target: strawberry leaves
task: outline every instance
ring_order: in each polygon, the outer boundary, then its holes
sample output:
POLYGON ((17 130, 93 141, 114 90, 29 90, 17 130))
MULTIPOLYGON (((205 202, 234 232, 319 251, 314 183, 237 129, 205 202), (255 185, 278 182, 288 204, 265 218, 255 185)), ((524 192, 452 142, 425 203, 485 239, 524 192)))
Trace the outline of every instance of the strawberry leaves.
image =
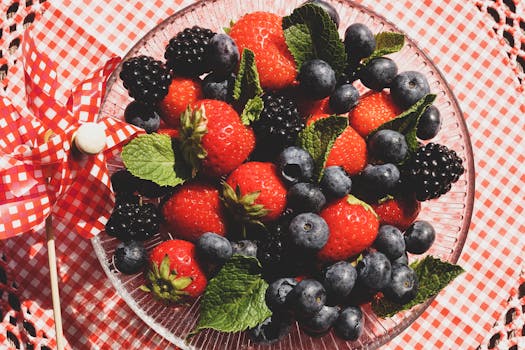
POLYGON ((297 146, 302 148, 310 153, 310 154, 314 160, 315 167, 314 176, 313 178, 318 182, 322 177, 327 159, 335 141, 348 125, 348 118, 340 116, 334 115, 329 117, 318 120, 308 126, 299 133, 297 140, 297 146))
POLYGON ((465 270, 460 265, 451 264, 431 256, 427 256, 422 260, 414 262, 410 265, 417 274, 419 282, 419 288, 416 297, 408 303, 403 305, 397 304, 388 300, 383 297, 372 300, 372 310, 381 318, 391 317, 401 311, 409 309, 418 304, 422 303, 428 299, 436 295, 465 270))
POLYGON ((344 45, 340 38, 335 24, 325 10, 314 4, 307 4, 295 9, 290 15, 283 18, 282 24, 287 45, 295 60, 298 70, 305 61, 317 58, 326 61, 334 70, 339 77, 344 71, 346 67, 347 56, 344 45))

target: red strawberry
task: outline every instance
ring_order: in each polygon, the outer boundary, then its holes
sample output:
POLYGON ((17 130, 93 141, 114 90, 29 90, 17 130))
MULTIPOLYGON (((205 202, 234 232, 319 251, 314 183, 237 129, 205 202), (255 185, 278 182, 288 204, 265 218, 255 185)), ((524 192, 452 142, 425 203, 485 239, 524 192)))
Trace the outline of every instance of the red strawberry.
POLYGON ((341 260, 345 260, 360 253, 372 245, 377 235, 379 226, 379 220, 373 209, 367 204, 359 200, 353 196, 349 195, 333 202, 328 205, 321 211, 320 215, 326 222, 330 230, 328 241, 318 254, 319 259, 326 262, 331 262, 341 260))
POLYGON ((204 99, 194 104, 191 110, 185 112, 181 118, 182 123, 180 133, 183 153, 189 163, 196 169, 200 168, 207 175, 211 177, 219 177, 228 174, 245 161, 253 150, 255 145, 255 137, 252 129, 242 124, 241 120, 237 112, 226 102, 208 99, 204 99))
POLYGON ((179 136, 179 131, 178 129, 166 128, 161 128, 156 131, 159 134, 167 135, 168 136, 171 138, 178 138, 179 136))
POLYGON ((274 14, 266 12, 253 12, 241 17, 231 28, 230 35, 238 46, 240 53, 245 48, 249 49, 254 52, 256 64, 262 88, 273 90, 277 90, 285 88, 293 83, 296 75, 296 69, 293 57, 289 51, 286 44, 282 27, 282 18, 274 14))
POLYGON ((160 244, 153 249, 150 255, 151 268, 147 275, 148 282, 146 286, 142 286, 142 290, 153 293, 156 298, 168 302, 181 302, 188 298, 193 298, 197 297, 203 293, 207 284, 207 279, 196 258, 195 249, 194 244, 183 240, 168 240, 160 244))
POLYGON ((416 220, 421 208, 420 202, 416 200, 414 196, 410 197, 389 198, 377 204, 372 204, 372 206, 380 218, 380 223, 384 225, 388 224, 396 227, 403 231, 404 231, 416 220))
POLYGON ((159 107, 162 119, 169 127, 176 128, 180 127, 180 116, 186 109, 190 105, 201 99, 203 97, 199 80, 188 78, 174 77, 169 87, 168 93, 163 100, 159 103, 159 107))
MULTIPOLYGON (((367 163, 367 149, 365 140, 351 127, 349 125, 336 140, 327 159, 326 166, 342 166, 349 175, 354 175, 363 170, 367 163)), ((330 116, 327 114, 319 114, 313 116, 307 121, 307 125, 309 125, 315 121, 330 116)))
POLYGON ((196 241, 204 232, 213 232, 224 236, 226 232, 225 224, 219 196, 219 191, 210 184, 196 183, 187 183, 179 187, 173 194, 164 204, 162 208, 162 213, 168 227, 173 234, 188 241, 196 241))
POLYGON ((223 197, 225 205, 234 215, 238 219, 245 222, 271 221, 277 219, 283 212, 286 206, 286 197, 287 191, 285 186, 278 174, 276 166, 272 163, 258 162, 247 162, 240 166, 230 174, 226 181, 223 197))
POLYGON ((300 115, 305 119, 311 116, 321 114, 331 114, 331 110, 329 104, 329 97, 320 100, 302 99, 298 100, 298 107, 300 115))
POLYGON ((395 105, 390 95, 384 91, 380 92, 375 92, 371 91, 361 97, 359 103, 349 114, 349 123, 362 137, 366 137, 372 131, 381 125, 393 119, 403 111, 395 105))

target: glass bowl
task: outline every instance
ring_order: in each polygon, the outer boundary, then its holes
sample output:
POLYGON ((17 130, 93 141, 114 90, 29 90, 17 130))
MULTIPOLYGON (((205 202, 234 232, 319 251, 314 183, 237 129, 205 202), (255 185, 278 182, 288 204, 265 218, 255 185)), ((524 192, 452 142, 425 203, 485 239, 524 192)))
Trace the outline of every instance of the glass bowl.
MULTIPOLYGON (((430 304, 430 300, 411 309, 386 319, 377 318, 368 305, 364 305, 365 319, 365 330, 358 341, 348 343, 331 333, 319 338, 313 338, 305 334, 295 325, 289 335, 276 344, 260 346, 251 342, 246 333, 222 333, 210 330, 202 332, 186 343, 185 337, 195 326, 199 312, 199 299, 189 306, 165 306, 137 288, 145 282, 143 274, 129 276, 119 273, 113 264, 112 257, 118 241, 102 232, 93 242, 94 249, 104 270, 117 291, 136 314, 165 339, 182 349, 285 349, 375 349, 392 339, 417 319, 430 304)), ((389 56, 398 63, 399 71, 417 70, 423 73, 429 81, 432 92, 437 94, 435 105, 440 109, 443 120, 441 131, 433 142, 442 143, 455 150, 463 160, 466 171, 449 193, 436 200, 423 203, 420 218, 432 222, 437 232, 436 240, 428 254, 453 263, 457 263, 467 235, 472 212, 474 191, 474 172, 472 151, 467 128, 456 100, 442 75, 424 52, 418 48, 415 41, 407 38, 404 50, 389 56)), ((170 38, 186 27, 196 25, 206 27, 218 32, 234 20, 246 13, 256 11, 269 11, 283 16, 288 14, 305 0, 213 0, 198 2, 176 13, 157 26, 142 38, 129 52, 124 59, 143 54, 163 59, 164 49, 170 38)), ((362 6, 349 1, 329 0, 339 12, 341 19, 340 37, 349 23, 360 22, 366 24, 375 33, 383 31, 401 32, 396 26, 377 14, 362 6)), ((105 99, 101 108, 101 117, 112 117, 123 118, 124 110, 130 99, 118 76, 120 65, 110 78, 105 99)), ((170 236, 169 232, 162 232, 146 243, 148 251, 170 236)), ((107 163, 111 172, 123 167, 118 157, 107 163)))

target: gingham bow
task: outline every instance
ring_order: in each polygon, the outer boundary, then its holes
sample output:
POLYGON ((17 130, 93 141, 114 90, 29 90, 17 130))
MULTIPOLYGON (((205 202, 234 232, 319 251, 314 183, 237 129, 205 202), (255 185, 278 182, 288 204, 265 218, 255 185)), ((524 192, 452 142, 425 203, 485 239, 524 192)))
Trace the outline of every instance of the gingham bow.
POLYGON ((123 142, 142 130, 113 118, 105 118, 99 121, 105 128, 107 141, 106 148, 98 155, 86 157, 74 157, 71 151, 73 134, 81 123, 97 121, 100 104, 105 93, 106 81, 110 74, 120 62, 120 58, 113 58, 70 91, 66 105, 61 104, 58 100, 57 64, 38 51, 30 30, 26 30, 24 37, 22 51, 27 99, 27 108, 15 108, 0 88, 0 239, 9 237, 40 228, 46 217, 52 213, 58 223, 89 238, 103 230, 113 204, 106 159, 119 149, 123 142))

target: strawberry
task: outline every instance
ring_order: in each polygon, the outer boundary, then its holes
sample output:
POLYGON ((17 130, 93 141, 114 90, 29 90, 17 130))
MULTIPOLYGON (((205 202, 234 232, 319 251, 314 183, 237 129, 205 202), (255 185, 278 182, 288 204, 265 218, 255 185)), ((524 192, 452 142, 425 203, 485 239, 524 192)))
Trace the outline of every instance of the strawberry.
POLYGON ((415 195, 410 197, 400 197, 396 198, 390 197, 385 200, 380 201, 378 204, 372 204, 372 206, 380 218, 380 223, 383 225, 391 225, 396 227, 402 231, 404 231, 416 220, 421 208, 420 202, 415 199, 415 195))
POLYGON ((345 260, 360 253, 372 245, 377 235, 379 226, 379 220, 373 209, 367 204, 359 200, 352 195, 348 195, 329 204, 321 211, 320 216, 327 222, 330 232, 327 244, 318 252, 318 258, 325 262, 329 262, 345 260))
POLYGON ((200 82, 198 80, 189 78, 174 77, 169 87, 168 93, 159 104, 159 108, 162 120, 170 127, 177 128, 180 126, 180 116, 186 109, 190 105, 203 98, 200 82))
POLYGON ((161 134, 169 136, 171 138, 178 138, 179 136, 179 131, 178 129, 168 128, 161 128, 156 131, 159 134, 161 134))
MULTIPOLYGON (((349 125, 336 140, 327 158, 326 167, 331 166, 342 166, 349 175, 354 175, 363 170, 367 163, 367 149, 365 140, 349 125)), ((309 125, 317 120, 328 117, 328 114, 319 114, 313 116, 307 121, 307 125, 309 125)))
POLYGON ((219 196, 219 191, 212 186, 207 184, 194 182, 195 183, 187 183, 177 188, 170 198, 168 198, 162 207, 162 213, 168 228, 176 237, 195 242, 204 232, 213 232, 218 234, 224 236, 226 232, 225 224, 219 196))
POLYGON ((315 100, 301 98, 298 102, 298 107, 300 115, 305 119, 311 116, 321 114, 331 114, 331 110, 329 104, 329 97, 319 100, 315 100))
POLYGON ((296 70, 294 58, 289 51, 286 44, 282 27, 282 18, 274 14, 266 12, 253 12, 242 17, 233 25, 229 34, 233 38, 241 53, 245 47, 254 52, 256 64, 261 85, 264 89, 277 90, 285 88, 293 83, 296 75, 296 70))
POLYGON ((286 197, 287 191, 285 186, 278 174, 276 166, 272 163, 260 162, 248 162, 243 164, 233 171, 227 179, 224 185, 223 198, 225 205, 232 213, 235 218, 243 222, 259 223, 260 221, 267 222, 277 219, 283 212, 286 206, 286 197))
POLYGON ((195 247, 193 243, 182 240, 169 240, 161 243, 153 249, 150 255, 150 263, 151 267, 147 274, 148 283, 140 288, 147 292, 151 292, 158 299, 170 303, 172 302, 177 303, 189 298, 193 298, 197 297, 203 293, 207 284, 207 279, 196 258, 195 247))
POLYGON ((395 105, 390 95, 384 91, 380 92, 371 91, 362 96, 358 104, 349 114, 349 123, 362 137, 366 137, 372 131, 381 125, 393 119, 403 111, 395 105))
POLYGON ((196 103, 181 116, 182 123, 180 133, 183 154, 186 159, 195 170, 200 168, 204 174, 213 177, 219 177, 228 174, 245 161, 253 150, 255 145, 255 137, 252 129, 242 124, 240 117, 236 111, 227 103, 219 100, 204 99, 196 103))

